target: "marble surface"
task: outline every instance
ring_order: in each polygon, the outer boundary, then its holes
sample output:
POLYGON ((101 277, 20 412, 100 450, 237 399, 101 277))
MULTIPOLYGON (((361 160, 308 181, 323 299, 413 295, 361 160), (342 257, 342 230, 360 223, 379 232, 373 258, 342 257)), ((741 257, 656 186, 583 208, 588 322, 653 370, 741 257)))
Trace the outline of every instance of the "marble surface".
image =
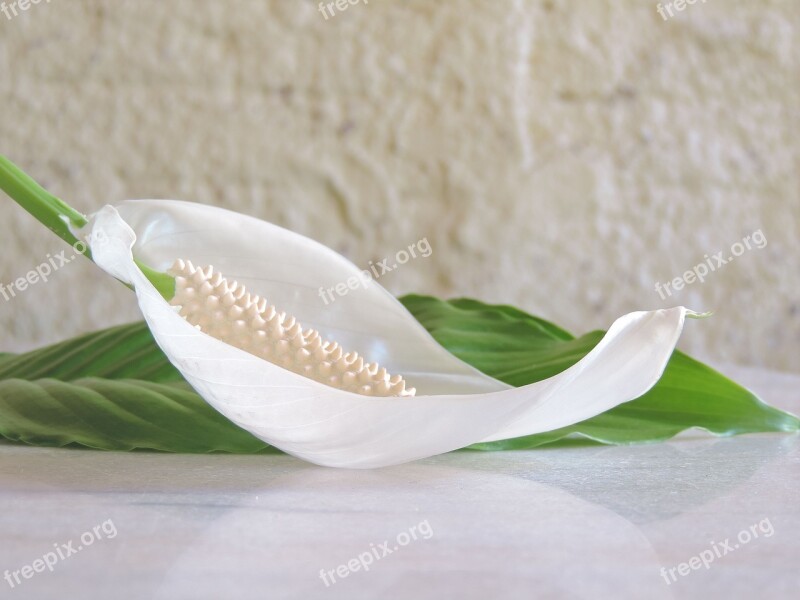
MULTIPOLYGON (((46 449, 0 443, 0 575, 8 574, 15 586, 0 580, 0 598, 162 599, 369 598, 786 598, 800 590, 800 510, 798 506, 800 447, 797 435, 755 435, 718 439, 692 431, 668 443, 627 447, 582 445, 508 453, 457 452, 398 467, 371 471, 322 469, 285 456, 203 456, 46 449)), ((737 368, 734 374, 772 403, 798 412, 800 377, 737 368)))

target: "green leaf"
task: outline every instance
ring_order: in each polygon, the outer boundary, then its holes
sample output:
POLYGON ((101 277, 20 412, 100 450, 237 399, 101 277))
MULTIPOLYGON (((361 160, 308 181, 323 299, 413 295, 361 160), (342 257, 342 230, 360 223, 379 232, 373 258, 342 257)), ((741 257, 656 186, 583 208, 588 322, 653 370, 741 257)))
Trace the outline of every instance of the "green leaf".
POLYGON ((527 327, 532 328, 528 339, 539 337, 567 341, 575 338, 572 334, 550 322, 508 305, 489 305, 473 299, 462 298, 445 301, 429 296, 410 294, 400 298, 401 303, 428 329, 442 330, 451 327, 457 330, 479 332, 498 336, 506 342, 514 340, 508 330, 498 333, 497 326, 523 323, 527 327))
MULTIPOLYGON (((42 445, 78 444, 94 448, 125 450, 140 448, 179 452, 261 452, 269 446, 224 418, 192 391, 156 345, 144 322, 103 330, 20 355, 0 355, 0 434, 7 439, 42 445)), ((575 435, 606 443, 623 444, 666 439, 689 427, 701 427, 719 435, 764 431, 798 431, 799 419, 762 403, 755 395, 718 373, 677 351, 657 385, 644 396, 582 423, 551 432, 470 447, 483 450, 530 448, 575 435)), ((444 301, 430 297, 411 295, 400 300, 444 347, 484 372, 515 386, 523 385, 555 375, 577 362, 597 344, 603 332, 595 332, 576 338, 558 326, 509 306, 494 306, 467 299, 444 301)))
POLYGON ((61 446, 72 444, 107 450, 129 450, 142 448, 185 453, 227 452, 250 453, 263 451, 268 445, 232 423, 204 401, 185 383, 160 384, 137 380, 84 378, 69 382, 49 378, 36 380, 8 379, 0 382, 0 435, 10 440, 45 446, 61 446))
POLYGON ((149 330, 143 322, 138 322, 97 331, 26 353, 0 357, 0 380, 11 378, 31 380, 42 378, 52 378, 67 381, 79 378, 92 377, 112 379, 139 379, 154 382, 182 382, 183 378, 157 346, 149 330))
POLYGON ((452 353, 483 372, 514 386, 521 386, 553 376, 580 360, 594 345, 589 346, 556 326, 511 307, 486 305, 474 300, 463 299, 444 301, 431 297, 413 295, 400 298, 404 305, 439 342, 452 353))

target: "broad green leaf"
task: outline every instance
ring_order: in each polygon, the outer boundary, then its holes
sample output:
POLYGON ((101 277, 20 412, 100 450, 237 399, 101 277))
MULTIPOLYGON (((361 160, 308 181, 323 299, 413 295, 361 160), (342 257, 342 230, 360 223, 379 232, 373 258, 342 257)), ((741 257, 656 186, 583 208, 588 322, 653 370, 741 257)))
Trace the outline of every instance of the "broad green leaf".
POLYGON ((176 452, 215 452, 251 453, 262 451, 269 446, 247 432, 239 428, 207 404, 185 382, 162 384, 136 380, 83 378, 68 382, 51 379, 24 380, 8 379, 0 382, 0 435, 10 440, 45 446, 60 446, 76 444, 98 449, 113 450, 151 449, 176 452))
POLYGON ((432 297, 406 296, 400 300, 436 339, 441 344, 455 355, 483 372, 514 386, 521 386, 553 376, 580 360, 594 345, 575 339, 568 333, 547 322, 510 307, 485 305, 474 300, 461 300, 442 301, 432 297))
POLYGON ((28 379, 51 378, 67 381, 79 378, 90 377, 113 379, 139 379, 154 382, 184 381, 182 377, 156 345, 150 332, 143 322, 138 322, 97 331, 26 353, 16 355, 0 356, 0 380, 11 378, 28 379))
MULTIPOLYGON (((0 434, 8 439, 43 445, 79 444, 93 448, 122 449, 144 448, 180 452, 259 452, 268 446, 217 413, 189 388, 156 345, 143 322, 103 330, 20 355, 0 355, 0 434)), ((587 421, 557 431, 471 447, 482 450, 528 448, 557 441, 573 434, 601 442, 619 444, 663 440, 691 427, 700 427, 720 435, 762 431, 797 431, 800 425, 797 418, 760 402, 756 396, 708 367, 676 351, 659 383, 644 396, 587 421)), ((447 301, 412 295, 400 300, 444 347, 484 372, 515 386, 523 385, 555 375, 581 359, 603 337, 600 331, 577 338, 551 323, 509 306, 494 306, 467 299, 447 301)))
MULTIPOLYGON (((457 329, 463 331, 472 331, 490 334, 498 334, 497 327, 502 325, 524 323, 526 327, 532 328, 530 338, 537 337, 555 340, 570 340, 575 338, 572 334, 550 322, 532 315, 508 305, 489 305, 473 299, 462 298, 445 301, 429 296, 411 294, 400 298, 405 307, 428 329, 442 329, 457 323, 457 329)), ((509 339, 506 332, 499 335, 509 339)))

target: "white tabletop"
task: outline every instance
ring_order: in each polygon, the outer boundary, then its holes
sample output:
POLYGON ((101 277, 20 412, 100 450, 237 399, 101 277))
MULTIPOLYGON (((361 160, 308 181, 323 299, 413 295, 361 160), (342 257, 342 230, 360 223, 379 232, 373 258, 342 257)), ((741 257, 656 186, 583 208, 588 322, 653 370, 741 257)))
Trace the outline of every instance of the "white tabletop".
MULTIPOLYGON (((457 452, 397 467, 367 472, 318 468, 287 456, 201 456, 36 448, 0 443, 0 576, 8 576, 14 587, 0 579, 0 598, 146 599, 393 598, 780 598, 792 597, 800 587, 800 446, 797 435, 760 434, 721 439, 693 431, 669 443, 623 447, 587 445, 502 453, 457 452)), ((731 373, 777 406, 799 412, 800 377, 737 368, 731 373)))

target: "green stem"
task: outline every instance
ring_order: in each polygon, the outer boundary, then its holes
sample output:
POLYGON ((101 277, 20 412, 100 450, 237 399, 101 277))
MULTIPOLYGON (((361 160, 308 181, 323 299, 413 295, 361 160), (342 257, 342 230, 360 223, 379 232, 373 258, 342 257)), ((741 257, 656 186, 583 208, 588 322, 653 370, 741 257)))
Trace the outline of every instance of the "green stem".
POLYGON ((69 228, 69 224, 82 228, 88 222, 85 216, 48 192, 18 167, 4 156, 0 155, 0 187, 13 199, 57 235, 72 246, 79 241, 69 228))
MULTIPOLYGON (((72 233, 71 227, 81 228, 88 223, 86 216, 76 210, 60 199, 52 195, 16 165, 0 154, 0 188, 22 207, 62 239, 79 251, 77 244, 80 240, 72 233)), ((137 265, 165 299, 170 300, 174 295, 174 279, 166 273, 158 272, 135 259, 137 265)), ((91 260, 91 254, 85 244, 81 244, 85 256, 91 260)))

